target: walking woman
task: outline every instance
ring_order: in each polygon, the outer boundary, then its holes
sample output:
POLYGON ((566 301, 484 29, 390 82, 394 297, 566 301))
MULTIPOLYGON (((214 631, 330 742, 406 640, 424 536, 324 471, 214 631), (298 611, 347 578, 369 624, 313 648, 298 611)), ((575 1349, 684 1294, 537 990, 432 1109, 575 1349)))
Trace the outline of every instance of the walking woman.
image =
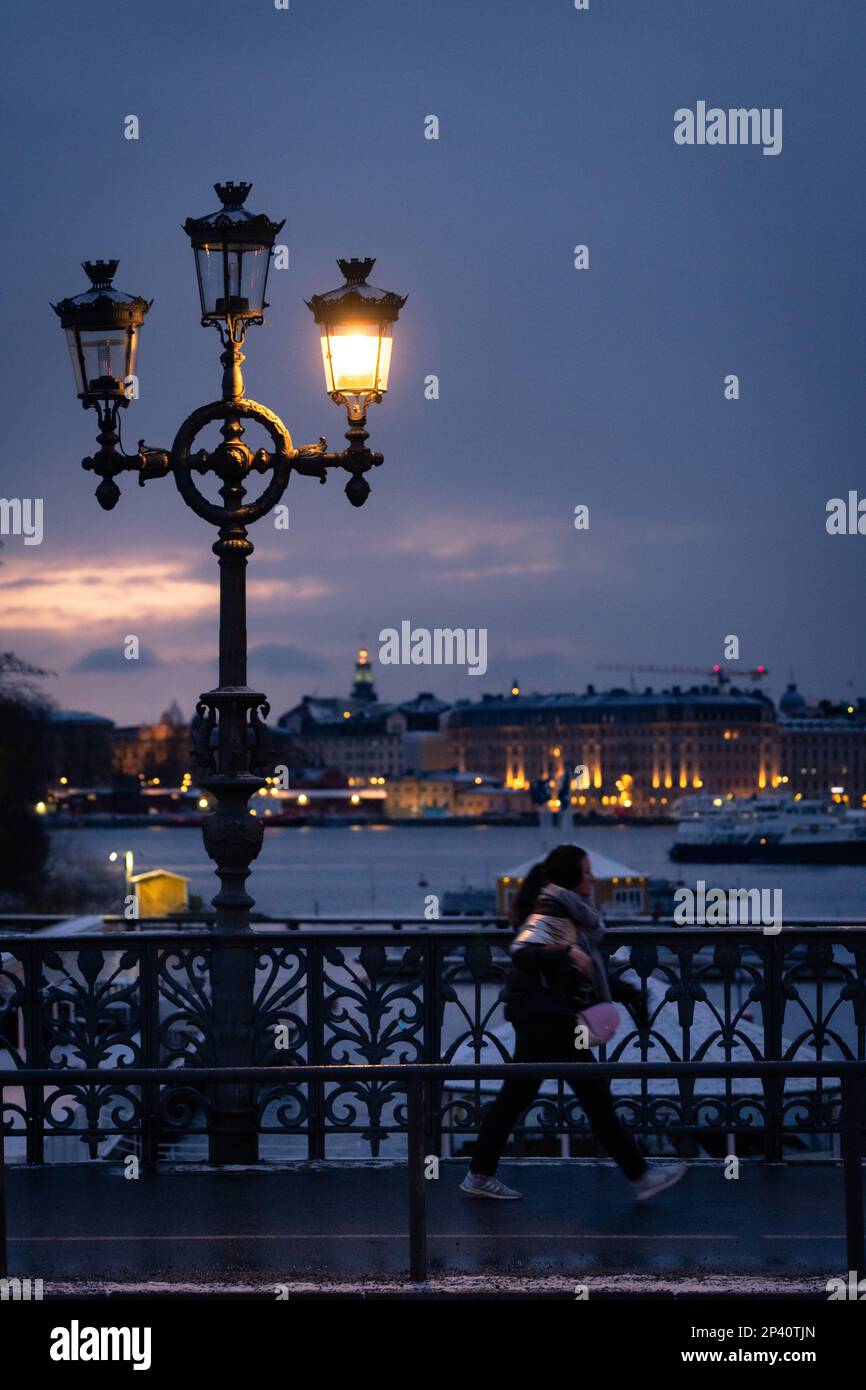
MULTIPOLYGON (((594 882, 587 854, 575 845, 560 845, 530 870, 515 899, 511 916, 517 933, 510 949, 512 961, 503 995, 506 1018, 513 1023, 516 1035, 515 1062, 592 1062, 592 1053, 576 1048, 577 1015, 592 1004, 611 1003, 612 997, 642 1008, 640 991, 620 981, 611 986, 599 948, 603 935, 601 915, 592 901, 594 882)), ((663 1161, 648 1165, 616 1115, 608 1082, 592 1076, 588 1067, 582 1067, 569 1082, 598 1139, 629 1180, 638 1201, 648 1198, 679 1181, 686 1169, 685 1163, 663 1161)), ((521 1194, 496 1178, 497 1164, 514 1124, 538 1094, 539 1080, 508 1080, 484 1114, 470 1170, 460 1186, 467 1195, 504 1200, 520 1198, 521 1194)))

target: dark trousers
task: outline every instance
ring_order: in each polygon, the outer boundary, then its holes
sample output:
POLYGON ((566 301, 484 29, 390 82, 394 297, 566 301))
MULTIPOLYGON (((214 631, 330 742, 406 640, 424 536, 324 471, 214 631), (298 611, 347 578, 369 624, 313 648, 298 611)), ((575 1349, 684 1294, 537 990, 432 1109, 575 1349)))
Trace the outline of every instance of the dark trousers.
MULTIPOLYGON (((615 1112, 608 1081, 583 1074, 592 1064, 591 1053, 576 1050, 574 1044, 575 1020, 569 1017, 515 1021, 516 1044, 513 1060, 517 1062, 583 1062, 580 1071, 569 1083, 586 1114, 595 1136, 629 1179, 635 1179, 645 1172, 647 1166, 632 1137, 622 1125, 615 1112)), ((471 1165, 472 1172, 481 1175, 493 1175, 510 1133, 521 1114, 534 1101, 541 1080, 507 1080, 484 1114, 471 1165)))

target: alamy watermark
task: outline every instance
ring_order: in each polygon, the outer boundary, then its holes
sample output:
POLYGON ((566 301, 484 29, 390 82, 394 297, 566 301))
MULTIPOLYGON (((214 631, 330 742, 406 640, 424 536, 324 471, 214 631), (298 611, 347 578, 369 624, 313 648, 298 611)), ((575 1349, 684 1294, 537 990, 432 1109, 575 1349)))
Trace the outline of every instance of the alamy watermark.
POLYGON ((694 111, 690 108, 678 108, 674 114, 674 141, 679 145, 763 145, 762 155, 778 155, 782 149, 782 108, 735 108, 725 109, 707 106, 706 101, 698 100, 694 111))
POLYGON ((856 490, 850 489, 846 498, 837 497, 829 499, 826 504, 825 530, 830 535, 866 535, 866 497, 861 498, 856 490))
POLYGON ((40 545, 43 539, 43 498, 0 498, 0 535, 23 535, 25 545, 40 545))
POLYGON ((130 1327, 82 1326, 77 1319, 72 1319, 69 1326, 60 1325, 52 1329, 49 1356, 52 1361, 131 1361, 134 1371, 150 1369, 152 1332, 150 1327, 130 1327))
POLYGON ((829 1301, 862 1301, 866 1300, 866 1278, 858 1279, 857 1271, 849 1270, 847 1276, 847 1281, 841 1277, 832 1278, 826 1282, 825 1287, 829 1297, 829 1301))
POLYGON ((487 672, 487 628, 413 628, 410 620, 401 620, 400 629, 386 628, 379 632, 379 660, 382 665, 466 665, 468 675, 479 676, 487 672))
POLYGON ((44 1282, 42 1278, 32 1279, 28 1277, 22 1279, 17 1277, 9 1278, 0 1278, 0 1301, 42 1301, 44 1294, 44 1282))
POLYGON ((678 925, 722 926, 727 925, 761 925, 764 934, 778 934, 782 928, 782 889, 707 889, 705 881, 698 879, 695 890, 683 887, 675 890, 673 920, 678 925))

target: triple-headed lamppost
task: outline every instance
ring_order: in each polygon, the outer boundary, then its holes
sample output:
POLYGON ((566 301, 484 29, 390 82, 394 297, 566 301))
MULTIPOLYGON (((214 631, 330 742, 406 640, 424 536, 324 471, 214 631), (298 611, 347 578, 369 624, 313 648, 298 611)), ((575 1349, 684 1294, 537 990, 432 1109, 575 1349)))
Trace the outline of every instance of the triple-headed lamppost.
MULTIPOLYGON (((220 564, 219 686, 200 695, 193 724, 193 758, 197 779, 216 804, 203 823, 204 844, 222 884, 214 900, 217 933, 248 932, 252 900, 244 885, 263 841, 264 822, 248 811, 248 800, 273 772, 266 723, 270 708, 264 693, 247 686, 246 562, 253 549, 246 526, 268 514, 283 496, 293 470, 325 482, 328 468, 343 468, 350 476, 344 492, 354 506, 362 506, 370 492, 366 473, 384 459, 367 448, 366 410, 387 392, 393 327, 405 298, 367 285, 373 259, 338 261, 346 283, 307 302, 320 328, 327 393, 348 413, 347 449, 328 453, 325 440, 296 448, 280 417, 244 395, 241 348, 249 326, 264 323, 266 285, 274 241, 283 224, 244 207, 251 184, 215 184, 222 206, 218 211, 183 224, 194 250, 203 325, 219 329, 223 370, 221 398, 192 412, 179 428, 170 450, 149 448, 140 439, 136 455, 123 454, 118 428, 120 413, 137 394, 136 359, 140 329, 152 302, 112 287, 118 261, 84 262, 92 288, 53 306, 66 332, 79 400, 97 412, 99 451, 82 465, 99 476, 96 499, 108 511, 120 500, 116 477, 126 471, 137 474, 139 483, 171 473, 187 506, 220 530, 213 547, 220 564), (243 441, 245 419, 257 420, 269 435, 274 449, 252 451, 243 441), (200 431, 220 419, 223 441, 211 452, 191 448, 200 431), (192 474, 216 474, 222 506, 202 495, 192 474), (271 476, 257 499, 245 503, 246 481, 253 472, 271 476)), ((213 950, 211 959, 215 1062, 247 1066, 253 1061, 252 956, 249 947, 232 950, 213 950)), ((215 1137, 210 1150, 214 1161, 243 1162, 255 1157, 254 1097, 248 1087, 217 1088, 215 1137)))

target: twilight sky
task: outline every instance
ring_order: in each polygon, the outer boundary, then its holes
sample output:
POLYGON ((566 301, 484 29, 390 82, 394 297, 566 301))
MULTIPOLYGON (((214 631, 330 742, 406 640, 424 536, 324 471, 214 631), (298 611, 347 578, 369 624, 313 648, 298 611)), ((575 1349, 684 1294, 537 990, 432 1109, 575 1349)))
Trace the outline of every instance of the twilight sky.
POLYGON ((250 683, 262 683, 278 715, 305 692, 345 693, 356 646, 408 618, 414 626, 487 627, 489 672, 481 679, 453 667, 377 669, 380 697, 405 698, 424 688, 454 699, 510 687, 566 690, 609 681, 597 663, 708 664, 721 660, 724 635, 738 634, 743 662, 771 667, 770 694, 779 695, 792 669, 807 696, 866 694, 861 617, 866 537, 826 534, 826 503, 864 482, 864 188, 866 7, 857 0, 653 0, 592 0, 584 13, 569 0, 293 0, 285 12, 268 0, 149 0, 131 4, 49 0, 6 12, 2 112, 7 151, 3 371, 7 425, 1 495, 44 498, 44 543, 5 537, 0 578, 0 645, 58 673, 45 688, 59 703, 128 722, 153 718, 175 697, 188 715, 198 692, 216 684, 217 573, 212 528, 186 510, 170 478, 139 486, 123 474, 119 507, 104 514, 79 459, 95 451, 96 418, 76 402, 64 339, 49 302, 84 290, 83 258, 120 257, 117 288, 154 298, 139 357, 141 396, 123 415, 124 443, 168 446, 184 416, 219 393, 218 335, 202 328, 184 217, 215 209, 214 180, 252 180, 249 208, 285 220, 290 269, 270 273, 268 322, 247 337, 246 393, 281 414, 298 444, 325 436, 339 449, 346 420, 325 396, 317 331, 303 299, 338 285, 337 256, 376 255, 372 283, 410 295, 396 330, 390 395, 369 413, 371 446, 386 454, 364 509, 349 506, 340 478, 291 480, 289 531, 258 522, 249 572, 250 683), (695 105, 783 108, 783 151, 674 144, 674 111, 695 105), (139 663, 123 660, 123 639, 134 632, 143 646, 139 663), (740 400, 723 398, 726 374, 740 375, 740 400), (573 269, 576 244, 589 245, 590 269, 573 269), (589 505, 590 529, 574 530, 575 505, 589 505), (126 115, 139 116, 140 140, 123 139, 126 115), (427 375, 440 377, 440 400, 425 400, 427 375), (429 114, 440 119, 439 141, 423 138, 429 114))

